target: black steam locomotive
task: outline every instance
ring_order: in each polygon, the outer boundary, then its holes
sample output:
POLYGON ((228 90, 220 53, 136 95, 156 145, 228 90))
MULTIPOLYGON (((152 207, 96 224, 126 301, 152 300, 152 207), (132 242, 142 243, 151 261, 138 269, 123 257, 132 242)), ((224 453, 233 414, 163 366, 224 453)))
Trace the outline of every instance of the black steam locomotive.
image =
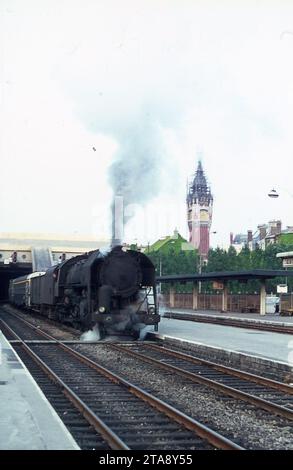
POLYGON ((105 255, 98 250, 71 258, 41 273, 34 273, 10 281, 9 292, 9 299, 13 304, 37 311, 51 319, 70 324, 83 331, 88 330, 98 325, 100 334, 103 339, 106 335, 125 334, 138 337, 140 329, 146 325, 154 325, 156 332, 160 318, 157 311, 155 280, 155 268, 149 258, 142 253, 130 250, 117 246, 105 255))

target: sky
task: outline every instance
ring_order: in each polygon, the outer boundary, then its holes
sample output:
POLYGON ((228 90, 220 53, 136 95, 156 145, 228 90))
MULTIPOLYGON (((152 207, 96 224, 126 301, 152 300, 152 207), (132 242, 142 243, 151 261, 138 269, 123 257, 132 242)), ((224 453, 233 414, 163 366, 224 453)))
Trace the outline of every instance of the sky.
POLYGON ((0 0, 0 155, 1 171, 0 200, 0 231, 90 234, 104 240, 110 233, 110 212, 113 195, 118 190, 122 180, 127 193, 126 212, 130 217, 125 229, 125 240, 147 243, 174 232, 175 226, 183 236, 187 236, 186 213, 186 181, 194 172, 200 157, 214 197, 211 245, 226 246, 229 242, 229 233, 246 232, 271 219, 281 218, 284 227, 293 224, 293 184, 293 2, 282 0, 253 1, 145 0, 0 0), (267 194, 273 187, 281 194, 277 200, 270 199, 267 194))

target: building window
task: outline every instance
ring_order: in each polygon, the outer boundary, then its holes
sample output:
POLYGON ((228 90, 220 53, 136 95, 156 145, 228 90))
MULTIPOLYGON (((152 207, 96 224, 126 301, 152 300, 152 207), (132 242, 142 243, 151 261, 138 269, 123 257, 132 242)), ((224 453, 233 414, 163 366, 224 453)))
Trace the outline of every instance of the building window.
POLYGON ((24 254, 22 256, 23 261, 24 260, 25 260, 27 256, 24 254))

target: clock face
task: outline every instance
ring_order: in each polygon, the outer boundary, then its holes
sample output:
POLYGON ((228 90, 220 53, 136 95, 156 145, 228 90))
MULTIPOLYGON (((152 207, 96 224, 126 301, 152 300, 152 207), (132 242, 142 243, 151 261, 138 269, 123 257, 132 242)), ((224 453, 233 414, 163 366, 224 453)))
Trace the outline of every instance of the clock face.
POLYGON ((209 215, 207 210, 203 209, 201 209, 200 212, 200 221, 207 222, 209 221, 209 215))

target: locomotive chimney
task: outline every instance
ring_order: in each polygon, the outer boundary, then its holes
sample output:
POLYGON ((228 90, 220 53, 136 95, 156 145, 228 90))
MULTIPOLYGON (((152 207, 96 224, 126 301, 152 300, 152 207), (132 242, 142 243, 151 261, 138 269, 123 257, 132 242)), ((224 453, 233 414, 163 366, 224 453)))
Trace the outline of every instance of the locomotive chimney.
POLYGON ((113 248, 118 245, 122 244, 123 237, 124 213, 123 200, 123 196, 121 195, 116 195, 113 202, 112 207, 112 233, 111 248, 113 248))

